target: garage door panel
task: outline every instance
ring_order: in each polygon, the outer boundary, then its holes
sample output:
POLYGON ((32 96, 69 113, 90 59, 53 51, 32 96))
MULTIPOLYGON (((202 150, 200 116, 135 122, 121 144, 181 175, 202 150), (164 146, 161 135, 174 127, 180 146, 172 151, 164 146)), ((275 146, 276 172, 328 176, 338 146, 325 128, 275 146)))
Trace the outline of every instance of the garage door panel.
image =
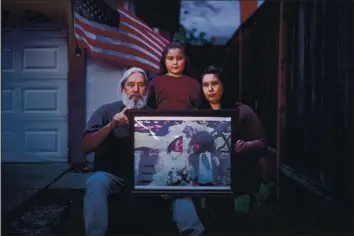
POLYGON ((18 30, 12 32, 5 32, 2 36, 2 74, 1 107, 2 128, 1 132, 2 144, 2 162, 66 162, 67 160, 67 85, 68 67, 67 38, 59 35, 55 35, 49 32, 25 32, 18 30))
POLYGON ((66 81, 54 81, 50 82, 46 81, 44 82, 24 82, 22 88, 22 97, 23 103, 22 110, 23 114, 29 117, 36 116, 59 116, 59 118, 66 117, 67 113, 67 85, 66 81))
POLYGON ((55 119, 51 120, 25 119, 10 120, 5 121, 7 125, 2 131, 2 138, 3 142, 2 153, 2 161, 21 162, 40 162, 45 161, 66 162, 67 154, 67 129, 66 120, 62 119, 62 120, 55 119))
POLYGON ((4 88, 2 89, 1 100, 2 101, 1 103, 2 109, 1 107, 2 113, 8 114, 11 113, 13 114, 17 111, 16 107, 18 103, 16 103, 16 93, 18 89, 12 88, 4 88))
POLYGON ((30 40, 28 41, 20 47, 21 63, 21 77, 39 77, 37 76, 46 77, 67 77, 68 66, 67 59, 68 58, 66 42, 62 39, 60 40, 53 38, 43 38, 45 39, 30 40))
POLYGON ((1 157, 2 161, 12 161, 14 157, 19 156, 21 155, 19 146, 21 145, 22 141, 21 142, 22 137, 18 137, 20 132, 21 132, 21 128, 18 126, 17 122, 13 122, 5 120, 2 120, 1 139, 1 157))
POLYGON ((10 73, 15 71, 15 59, 16 59, 14 47, 10 45, 3 45, 2 50, 2 56, 1 65, 2 73, 10 73))
POLYGON ((44 79, 40 81, 32 80, 20 80, 16 82, 4 85, 2 89, 2 111, 9 115, 13 115, 16 117, 25 117, 32 118, 36 117, 49 118, 67 118, 67 80, 55 80, 49 81, 44 79))
POLYGON ((66 120, 59 121, 57 120, 43 120, 39 123, 36 119, 32 121, 28 120, 25 122, 23 122, 22 130, 23 134, 23 152, 25 155, 25 159, 34 160, 34 159, 39 160, 66 161, 67 145, 68 141, 67 139, 66 120))

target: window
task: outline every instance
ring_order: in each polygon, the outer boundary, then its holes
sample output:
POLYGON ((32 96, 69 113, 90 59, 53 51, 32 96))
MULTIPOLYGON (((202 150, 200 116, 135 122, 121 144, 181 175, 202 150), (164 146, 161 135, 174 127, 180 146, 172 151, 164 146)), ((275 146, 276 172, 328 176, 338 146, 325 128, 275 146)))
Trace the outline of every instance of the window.
POLYGON ((27 10, 22 14, 21 25, 24 30, 55 30, 56 27, 54 25, 51 19, 48 17, 43 13, 30 10, 27 10))

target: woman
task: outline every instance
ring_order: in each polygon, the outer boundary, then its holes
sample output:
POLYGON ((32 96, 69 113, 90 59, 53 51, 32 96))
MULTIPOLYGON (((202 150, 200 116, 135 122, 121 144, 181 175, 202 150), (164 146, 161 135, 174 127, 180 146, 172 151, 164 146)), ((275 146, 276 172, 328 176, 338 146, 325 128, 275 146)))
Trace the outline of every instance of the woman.
MULTIPOLYGON (((173 171, 179 172, 180 170, 182 173, 187 171, 188 167, 188 156, 183 150, 183 136, 179 136, 169 143, 167 150, 160 153, 158 157, 157 163, 155 166, 156 173, 153 177, 153 179, 150 185, 159 186, 173 185, 172 182, 178 182, 183 180, 179 179, 174 180, 169 177, 173 171)), ((185 182, 184 182, 184 184, 190 184, 185 182)))
POLYGON ((239 140, 234 144, 234 148, 239 158, 238 158, 232 162, 237 164, 232 167, 234 177, 233 181, 238 190, 238 193, 248 193, 257 191, 260 183, 261 171, 259 164, 259 158, 262 153, 267 150, 266 138, 265 135, 264 130, 257 116, 248 105, 237 102, 235 103, 226 99, 224 92, 224 88, 221 77, 221 69, 213 66, 206 67, 206 69, 202 77, 202 90, 205 100, 201 108, 217 110, 224 109, 239 109, 238 126, 237 128, 239 140))

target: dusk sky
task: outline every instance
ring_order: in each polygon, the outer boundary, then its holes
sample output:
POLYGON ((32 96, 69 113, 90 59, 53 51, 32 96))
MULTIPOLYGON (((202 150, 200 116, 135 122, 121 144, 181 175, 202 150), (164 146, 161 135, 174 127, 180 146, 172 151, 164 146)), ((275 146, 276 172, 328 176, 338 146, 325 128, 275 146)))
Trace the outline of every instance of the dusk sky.
MULTIPOLYGON (((230 38, 236 30, 240 25, 240 1, 200 1, 181 0, 181 8, 180 21, 183 26, 189 31, 196 27, 198 35, 200 31, 201 32, 205 32, 207 36, 206 38, 209 39, 212 37, 216 37, 216 44, 225 44, 230 38)), ((259 7, 263 2, 263 0, 257 2, 259 7)))

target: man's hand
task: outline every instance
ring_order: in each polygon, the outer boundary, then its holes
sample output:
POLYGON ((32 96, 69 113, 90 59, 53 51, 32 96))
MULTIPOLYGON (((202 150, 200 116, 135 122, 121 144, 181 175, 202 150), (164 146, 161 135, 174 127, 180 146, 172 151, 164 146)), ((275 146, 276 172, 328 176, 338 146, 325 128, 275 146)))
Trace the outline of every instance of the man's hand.
POLYGON ((250 143, 240 140, 238 140, 235 145, 235 151, 238 153, 246 152, 248 150, 250 145, 248 144, 250 143))
POLYGON ((127 107, 125 108, 120 112, 114 115, 113 119, 110 124, 110 127, 111 125, 112 129, 114 129, 123 125, 125 125, 129 123, 129 121, 126 115, 125 116, 125 112, 130 108, 127 107))

